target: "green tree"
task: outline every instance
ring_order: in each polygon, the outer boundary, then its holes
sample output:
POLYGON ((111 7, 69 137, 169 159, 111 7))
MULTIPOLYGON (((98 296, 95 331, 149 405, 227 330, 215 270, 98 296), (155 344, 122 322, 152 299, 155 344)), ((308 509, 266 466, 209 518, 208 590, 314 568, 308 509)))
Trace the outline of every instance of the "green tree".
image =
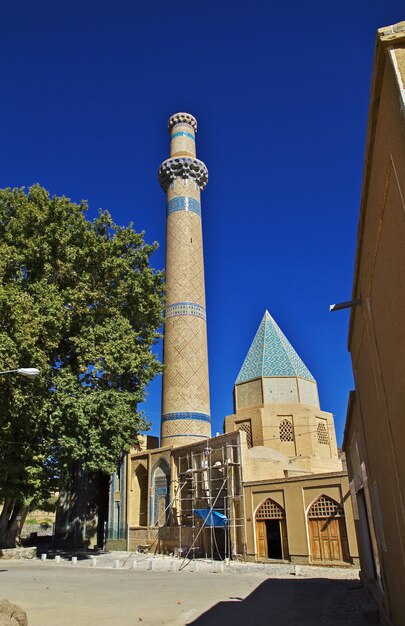
POLYGON ((31 366, 41 368, 41 376, 32 381, 15 376, 0 376, 0 500, 3 504, 0 520, 0 547, 17 546, 27 511, 44 500, 66 480, 72 464, 80 460, 83 471, 113 473, 121 451, 126 451, 137 439, 137 434, 148 427, 143 415, 137 412, 137 404, 144 399, 146 386, 162 368, 150 347, 158 340, 164 294, 164 275, 150 267, 150 258, 158 244, 147 245, 131 224, 127 227, 117 227, 108 212, 101 212, 93 222, 85 218, 86 204, 75 204, 65 197, 50 197, 45 189, 36 184, 26 193, 24 189, 0 190, 0 370, 31 366))

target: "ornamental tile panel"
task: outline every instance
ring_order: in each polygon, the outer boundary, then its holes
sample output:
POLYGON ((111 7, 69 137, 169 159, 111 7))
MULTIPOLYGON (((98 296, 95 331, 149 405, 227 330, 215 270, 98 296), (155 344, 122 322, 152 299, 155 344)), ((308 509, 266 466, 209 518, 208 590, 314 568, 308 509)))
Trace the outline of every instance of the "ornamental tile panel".
POLYGON ((167 191, 167 200, 168 202, 175 197, 181 196, 185 196, 192 197, 200 203, 201 193, 199 188, 196 182, 192 179, 175 179, 170 185, 167 191))
POLYGON ((200 202, 191 197, 187 196, 178 196, 173 198, 167 202, 167 216, 177 211, 192 211, 201 217, 201 207, 200 202))
POLYGON ((166 421, 181 420, 196 420, 201 421, 210 422, 210 415, 204 413, 196 412, 177 412, 173 413, 162 415, 162 422, 166 421))
POLYGON ((165 314, 165 318, 168 319, 177 315, 191 315, 206 320, 206 312, 205 307, 197 303, 193 302, 178 302, 168 305, 166 308, 165 314))

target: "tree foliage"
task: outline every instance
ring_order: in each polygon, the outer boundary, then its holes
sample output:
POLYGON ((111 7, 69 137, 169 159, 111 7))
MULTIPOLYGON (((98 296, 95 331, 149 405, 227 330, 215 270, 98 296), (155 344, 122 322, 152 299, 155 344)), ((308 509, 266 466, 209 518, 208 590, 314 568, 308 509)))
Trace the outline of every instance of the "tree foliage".
POLYGON ((118 227, 107 212, 101 212, 93 222, 85 219, 86 203, 75 204, 65 197, 50 197, 47 191, 36 184, 26 192, 22 189, 0 190, 0 370, 7 370, 19 367, 39 367, 42 375, 31 381, 15 375, 0 376, 0 500, 5 504, 0 518, 0 545, 13 543, 12 532, 27 506, 35 506, 49 495, 65 477, 73 461, 81 460, 83 470, 113 472, 119 455, 135 442, 138 431, 148 429, 145 419, 137 410, 137 404, 143 400, 145 387, 162 368, 150 349, 159 336, 164 288, 163 273, 150 268, 150 258, 157 246, 144 244, 143 233, 136 233, 132 226, 118 227))

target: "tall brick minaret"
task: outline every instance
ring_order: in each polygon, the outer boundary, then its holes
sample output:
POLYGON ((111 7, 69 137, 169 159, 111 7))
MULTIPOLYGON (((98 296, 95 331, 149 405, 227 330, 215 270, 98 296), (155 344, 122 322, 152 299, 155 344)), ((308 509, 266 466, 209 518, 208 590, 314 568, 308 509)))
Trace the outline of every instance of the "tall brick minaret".
POLYGON ((208 180, 208 172, 204 163, 196 159, 195 136, 198 121, 189 113, 178 113, 170 117, 168 124, 171 141, 170 158, 164 161, 159 169, 159 182, 167 196, 166 277, 167 288, 164 339, 164 361, 161 432, 161 445, 182 445, 198 441, 211 436, 206 321, 203 250, 200 195, 208 180))

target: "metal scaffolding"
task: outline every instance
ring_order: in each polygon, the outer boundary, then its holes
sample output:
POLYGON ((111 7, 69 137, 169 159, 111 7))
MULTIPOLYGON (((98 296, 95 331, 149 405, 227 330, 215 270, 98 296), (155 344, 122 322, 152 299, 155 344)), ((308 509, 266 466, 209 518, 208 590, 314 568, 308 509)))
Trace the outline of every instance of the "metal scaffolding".
POLYGON ((241 559, 245 560, 246 550, 245 530, 243 510, 243 498, 240 445, 226 442, 217 447, 212 447, 213 440, 207 440, 207 446, 201 451, 191 451, 183 456, 179 456, 177 465, 178 475, 176 493, 173 504, 172 514, 177 515, 177 520, 173 520, 179 527, 179 555, 189 558, 205 557, 214 560, 241 559))

